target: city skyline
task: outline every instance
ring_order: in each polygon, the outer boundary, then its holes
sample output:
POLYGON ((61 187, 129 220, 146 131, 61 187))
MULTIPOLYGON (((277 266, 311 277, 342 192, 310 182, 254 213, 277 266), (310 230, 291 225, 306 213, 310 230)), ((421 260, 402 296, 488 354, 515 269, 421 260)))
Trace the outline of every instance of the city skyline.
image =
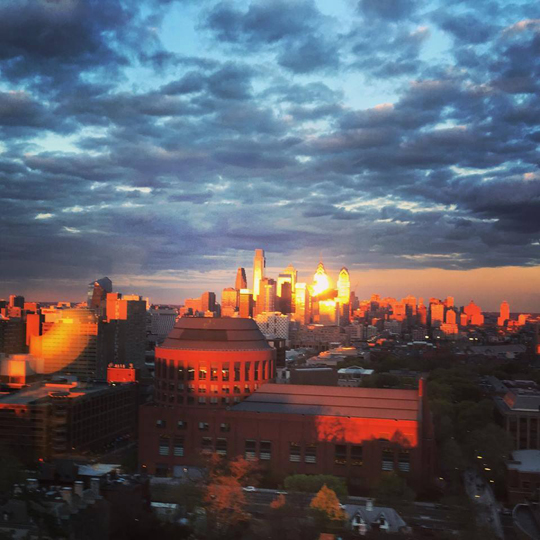
MULTIPOLYGON (((113 276, 123 289, 138 290, 163 302, 226 286, 229 269, 247 265, 253 249, 263 245, 274 266, 285 267, 291 260, 306 272, 320 252, 334 267, 348 266, 354 284, 384 293, 374 272, 385 276, 393 296, 393 282, 420 282, 398 294, 419 294, 422 281, 449 277, 453 295, 473 288, 484 306, 502 299, 529 311, 538 300, 536 272, 540 261, 540 178, 537 161, 540 64, 538 49, 540 7, 536 1, 517 1, 507 10, 502 2, 449 4, 439 1, 328 0, 205 2, 37 0, 7 1, 0 6, 0 156, 1 242, 0 296, 15 290, 30 297, 75 298, 76 284, 103 275, 113 276), (504 290, 490 301, 490 295, 510 281, 517 291, 504 290), (432 268, 473 273, 446 274, 432 268)), ((435 287, 424 294, 441 294, 435 287)))

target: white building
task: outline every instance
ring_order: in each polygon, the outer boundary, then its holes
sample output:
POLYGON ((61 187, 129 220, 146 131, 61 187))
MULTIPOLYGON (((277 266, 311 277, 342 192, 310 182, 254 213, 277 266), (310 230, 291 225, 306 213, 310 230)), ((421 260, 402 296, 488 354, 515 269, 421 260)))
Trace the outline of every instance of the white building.
POLYGON ((290 315, 285 315, 279 312, 263 312, 256 316, 255 320, 260 330, 265 336, 267 339, 272 338, 281 338, 287 340, 289 340, 290 315))

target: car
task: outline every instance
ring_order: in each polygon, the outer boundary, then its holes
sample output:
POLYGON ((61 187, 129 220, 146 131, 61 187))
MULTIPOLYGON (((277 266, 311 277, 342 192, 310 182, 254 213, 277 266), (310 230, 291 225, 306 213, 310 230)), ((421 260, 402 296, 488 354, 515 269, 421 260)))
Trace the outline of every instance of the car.
POLYGON ((253 486, 247 486, 242 488, 244 489, 243 490, 247 492, 255 492, 256 490, 257 489, 253 486))

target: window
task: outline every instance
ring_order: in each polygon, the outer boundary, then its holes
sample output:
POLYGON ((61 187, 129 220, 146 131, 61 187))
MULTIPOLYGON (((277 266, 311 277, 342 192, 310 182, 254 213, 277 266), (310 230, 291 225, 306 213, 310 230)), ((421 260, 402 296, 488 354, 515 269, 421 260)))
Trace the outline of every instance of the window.
POLYGON ((210 398, 210 403, 213 404, 217 404, 218 402, 218 397, 213 396, 211 397, 210 398))
POLYGON ((207 376, 207 370, 206 366, 200 366, 199 369, 199 380, 206 380, 207 376))
POLYGON ((394 468, 394 453, 392 449, 382 449, 382 470, 385 471, 392 471, 394 468))
POLYGON ((199 395, 198 400, 199 405, 205 405, 206 403, 206 397, 202 396, 200 396, 199 395))
POLYGON ((244 393, 250 393, 250 388, 249 384, 245 384, 244 389, 244 393))
POLYGON ((169 451, 170 441, 168 437, 160 437, 159 440, 159 455, 162 456, 167 456, 169 455, 169 451))
POLYGON ((261 460, 270 460, 271 458, 271 453, 272 445, 271 441, 261 441, 260 444, 260 451, 259 455, 261 460))
POLYGON ((227 439, 223 438, 218 438, 216 441, 216 453, 219 455, 226 456, 227 454, 227 439))
POLYGON ((188 380, 194 380, 195 378, 195 371, 194 367, 190 366, 188 369, 188 380))
POLYGON ((199 422, 198 426, 200 431, 208 431, 209 429, 209 424, 206 422, 199 422))
POLYGON ((187 429, 187 421, 179 420, 177 423, 177 428, 180 429, 184 430, 187 429))
POLYGON ((235 362, 237 363, 234 363, 234 379, 235 381, 239 381, 240 379, 241 366, 239 362, 235 362))
POLYGON ((354 445, 352 446, 351 447, 351 464, 354 466, 362 466, 363 464, 363 450, 362 446, 354 445))
POLYGON ((217 381, 218 379, 218 368, 214 366, 212 366, 211 369, 211 380, 213 381, 217 381))
POLYGON ((245 459, 250 460, 255 460, 256 458, 256 441, 254 440, 246 440, 245 443, 245 459))
POLYGON ((179 366, 177 370, 177 377, 179 381, 180 381, 184 380, 185 376, 185 370, 183 366, 179 366))
POLYGON ((165 428, 166 426, 166 421, 164 420, 156 420, 156 427, 161 428, 165 428))
POLYGON ((254 380, 257 381, 259 380, 259 368, 260 362, 255 362, 254 375, 254 380))
POLYGON ((301 460, 301 449, 300 444, 292 442, 290 444, 290 459, 289 457, 290 462, 300 462, 301 460))
POLYGON ((169 473, 169 467, 165 464, 156 464, 156 474, 154 474, 158 477, 167 477, 169 473))
POLYGON ((224 363, 222 367, 222 381, 229 381, 229 363, 224 363))
POLYGON ((228 394, 230 393, 230 389, 228 385, 223 385, 222 387, 222 391, 223 393, 228 394))
POLYGON ((245 362, 244 368, 245 372, 245 380, 248 381, 250 380, 250 368, 251 362, 245 362))
POLYGON ((190 383, 188 386, 188 393, 193 393, 195 391, 195 387, 194 384, 190 383))
POLYGON ((210 388, 210 392, 213 394, 217 394, 218 392, 218 386, 216 385, 211 385, 210 388))
POLYGON ((398 456, 398 467, 400 471, 405 472, 409 472, 410 470, 410 453, 408 449, 400 449, 398 456))
POLYGON ((184 442, 183 438, 175 438, 174 441, 174 456, 179 457, 183 457, 184 455, 184 442))
POLYGON ((206 393, 206 385, 204 384, 199 384, 198 388, 198 392, 201 393, 206 393))
POLYGON ((240 394, 241 392, 240 387, 238 385, 234 385, 234 393, 236 394, 240 394))
POLYGON ((223 432, 230 432, 230 424, 228 423, 221 423, 220 426, 220 431, 223 432))
POLYGON ((347 449, 346 445, 336 445, 335 448, 335 458, 334 460, 336 464, 341 465, 345 465, 347 461, 347 449))
POLYGON ((239 397, 235 397, 234 396, 233 401, 235 404, 240 403, 240 399, 239 397))
POLYGON ((183 392, 185 388, 185 387, 184 383, 180 383, 180 381, 177 386, 178 391, 183 392))
POLYGON ((306 445, 304 457, 305 463, 315 464, 316 462, 316 445, 312 444, 308 444, 310 445, 306 445))
POLYGON ((201 441, 201 448, 203 453, 213 452, 213 443, 212 438, 208 437, 203 437, 201 441))

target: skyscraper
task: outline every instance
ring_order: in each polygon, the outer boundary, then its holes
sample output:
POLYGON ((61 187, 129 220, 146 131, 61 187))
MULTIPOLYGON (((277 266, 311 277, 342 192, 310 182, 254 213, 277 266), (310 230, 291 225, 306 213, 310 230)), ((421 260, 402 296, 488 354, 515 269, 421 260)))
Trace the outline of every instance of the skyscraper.
POLYGON ((251 290, 247 289, 241 289, 239 293, 239 314, 240 318, 248 318, 252 317, 253 313, 253 295, 251 290))
POLYGON ((263 278, 260 283, 260 288, 259 295, 256 302, 256 310, 257 314, 268 312, 272 312, 276 311, 276 281, 272 279, 268 278, 263 278))
POLYGON ((282 273, 283 274, 291 276, 291 292, 294 294, 295 289, 297 280, 298 273, 297 271, 292 264, 289 264, 282 273))
POLYGON ((294 296, 295 298, 295 307, 294 320, 299 322, 301 324, 305 325, 310 323, 311 316, 311 312, 310 299, 309 289, 306 283, 297 283, 294 296))
POLYGON ((247 282, 245 269, 243 267, 239 267, 237 270, 236 279, 234 288, 238 291, 242 289, 246 289, 247 287, 247 282))
POLYGON ((236 288, 224 288, 222 292, 221 303, 221 313, 222 317, 232 317, 237 310, 238 306, 239 292, 236 288))
POLYGON ((253 298, 256 302, 260 292, 260 281, 264 278, 265 270, 266 263, 264 250, 260 249, 256 249, 255 252, 253 267, 253 298))
POLYGON ((349 304, 350 300, 351 285, 350 284, 350 276, 347 268, 343 267, 339 272, 339 276, 337 282, 338 300, 341 305, 349 304))
POLYGON ((112 281, 106 276, 88 284, 87 303, 88 308, 95 309, 100 309, 104 310, 107 298, 107 294, 112 292, 112 281))
POLYGON ((510 319, 510 311, 509 304, 506 300, 501 303, 500 310, 500 315, 498 319, 498 326, 504 326, 506 322, 510 319))
POLYGON ((201 300, 201 310, 204 312, 210 311, 214 312, 216 309, 216 296, 214 292, 207 292, 202 293, 201 300))
POLYGON ((326 291, 330 288, 330 282, 324 266, 322 262, 319 262, 315 273, 313 279, 312 290, 314 295, 316 296, 326 291))

